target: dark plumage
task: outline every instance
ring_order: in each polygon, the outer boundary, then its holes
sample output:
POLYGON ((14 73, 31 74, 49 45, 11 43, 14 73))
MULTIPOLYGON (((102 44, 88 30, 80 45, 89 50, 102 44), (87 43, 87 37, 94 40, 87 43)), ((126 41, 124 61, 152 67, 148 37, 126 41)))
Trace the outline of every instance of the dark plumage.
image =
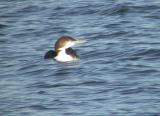
POLYGON ((57 53, 55 51, 51 50, 50 50, 47 52, 46 53, 44 57, 44 59, 49 59, 53 58, 57 56, 57 53))
POLYGON ((73 56, 71 57, 79 58, 79 57, 76 52, 77 51, 74 51, 71 47, 67 49, 66 48, 66 52, 65 50, 66 54, 73 56))

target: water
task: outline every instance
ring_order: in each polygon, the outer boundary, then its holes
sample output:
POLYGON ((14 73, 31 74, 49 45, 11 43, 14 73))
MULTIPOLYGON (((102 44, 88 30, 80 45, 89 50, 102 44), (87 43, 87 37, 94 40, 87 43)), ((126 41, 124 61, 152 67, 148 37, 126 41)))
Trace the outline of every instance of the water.
POLYGON ((160 114, 160 27, 160 0, 154 0, 80 0, 13 0, 1 0, 0 3, 0 86, 0 116, 159 116, 160 114), (44 60, 43 57, 46 51, 52 49, 56 40, 63 35, 69 35, 76 38, 83 38, 88 42, 80 46, 74 47, 81 58, 81 61, 70 63, 59 63, 53 60, 44 60))

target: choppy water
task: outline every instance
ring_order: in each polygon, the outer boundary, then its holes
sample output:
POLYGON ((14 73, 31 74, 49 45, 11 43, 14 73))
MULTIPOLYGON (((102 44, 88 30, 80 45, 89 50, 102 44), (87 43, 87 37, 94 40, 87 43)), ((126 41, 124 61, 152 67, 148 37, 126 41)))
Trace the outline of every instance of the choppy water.
POLYGON ((160 114, 160 0, 1 0, 0 3, 0 116, 159 116, 160 114), (89 41, 81 46, 74 47, 81 58, 80 62, 68 63, 59 63, 53 60, 43 60, 44 53, 48 50, 52 49, 55 42, 61 35, 69 35, 76 38, 83 38, 89 41))

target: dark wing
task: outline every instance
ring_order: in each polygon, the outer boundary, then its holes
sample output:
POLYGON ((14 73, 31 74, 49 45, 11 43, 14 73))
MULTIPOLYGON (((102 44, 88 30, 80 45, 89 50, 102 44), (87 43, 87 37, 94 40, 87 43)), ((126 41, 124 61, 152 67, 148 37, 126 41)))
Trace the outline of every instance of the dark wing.
POLYGON ((70 47, 66 49, 66 52, 67 54, 77 58, 79 58, 79 57, 76 52, 77 51, 75 51, 70 47))
POLYGON ((47 52, 46 53, 44 56, 44 59, 49 59, 53 58, 57 56, 57 53, 55 51, 51 50, 50 50, 47 52))

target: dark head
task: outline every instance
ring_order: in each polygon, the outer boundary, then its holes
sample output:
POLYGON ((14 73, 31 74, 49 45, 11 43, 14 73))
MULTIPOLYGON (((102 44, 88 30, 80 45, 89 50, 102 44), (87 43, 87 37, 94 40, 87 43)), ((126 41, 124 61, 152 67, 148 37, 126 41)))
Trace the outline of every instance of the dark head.
POLYGON ((67 36, 61 36, 63 37, 59 38, 55 44, 55 51, 57 51, 63 49, 63 48, 66 49, 76 44, 76 40, 74 38, 67 36))

